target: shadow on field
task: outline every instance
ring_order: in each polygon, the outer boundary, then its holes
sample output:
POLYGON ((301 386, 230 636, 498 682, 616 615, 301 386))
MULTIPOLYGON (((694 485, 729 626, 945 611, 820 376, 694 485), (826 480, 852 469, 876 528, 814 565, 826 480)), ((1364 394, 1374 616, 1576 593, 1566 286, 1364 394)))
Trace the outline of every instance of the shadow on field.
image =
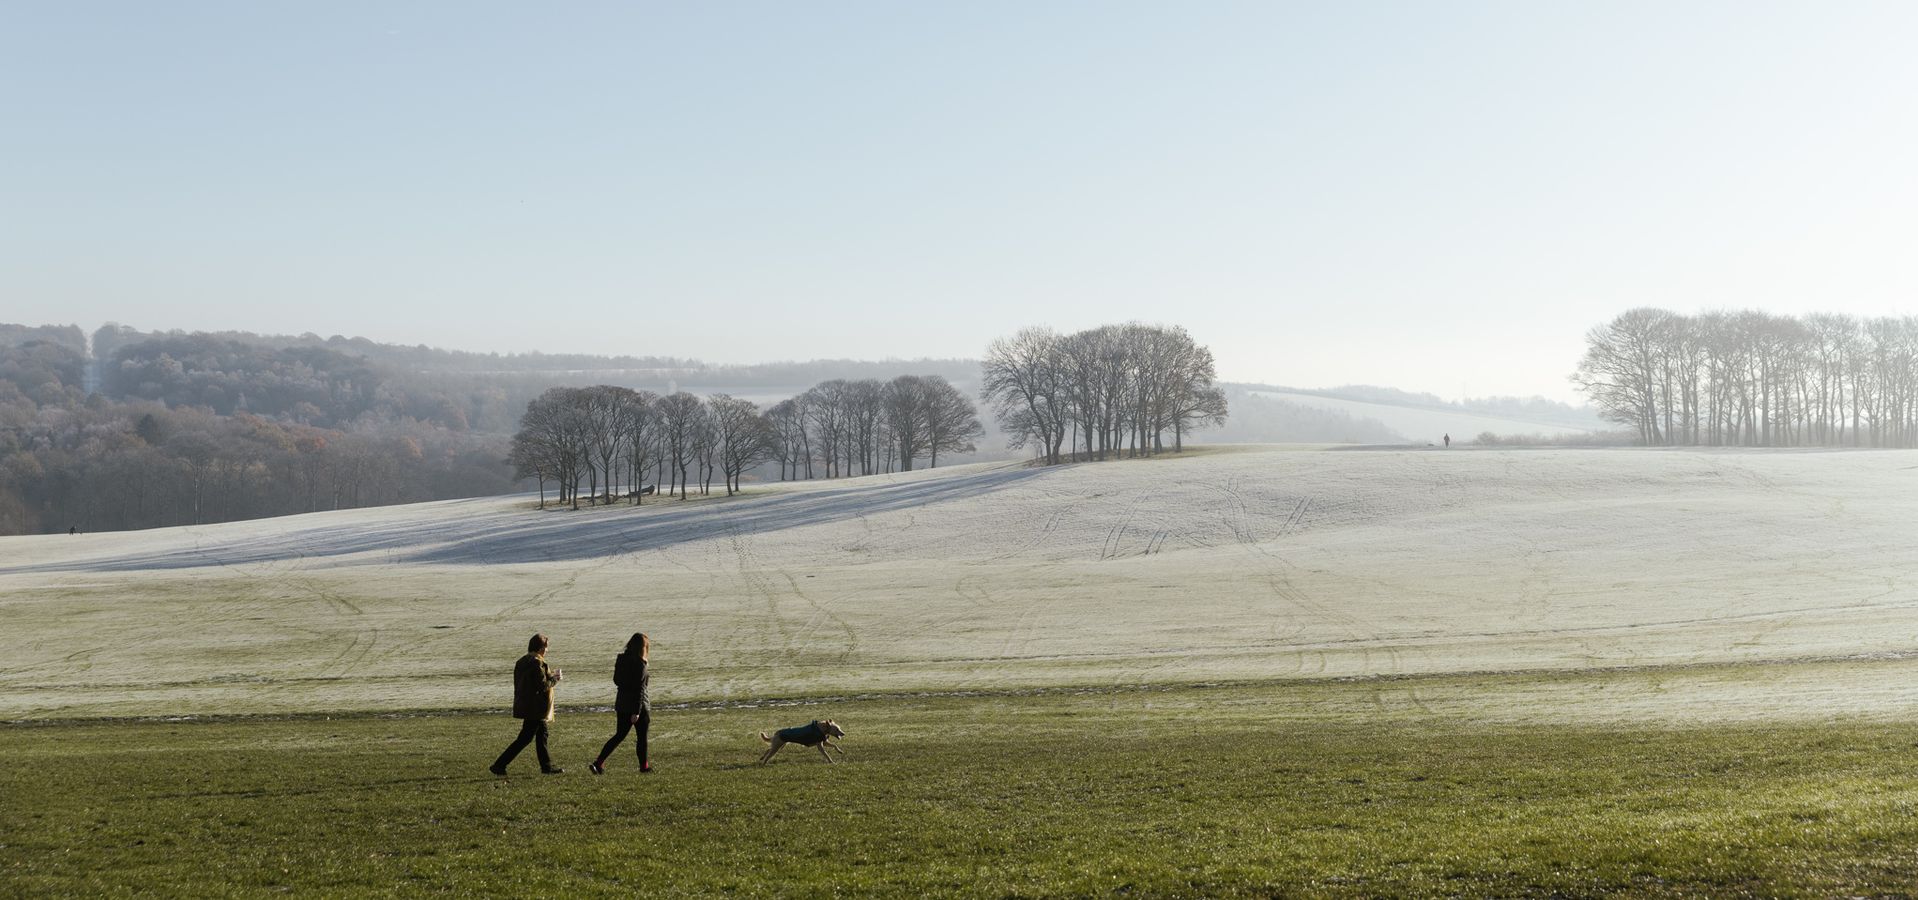
POLYGON ((589 515, 512 511, 369 526, 341 525, 315 528, 221 544, 196 544, 158 552, 40 565, 0 567, 0 573, 163 570, 290 561, 384 552, 378 563, 490 564, 579 560, 668 547, 672 545, 740 533, 768 532, 845 520, 864 515, 912 508, 999 491, 1045 472, 1042 468, 1015 468, 919 482, 848 487, 706 503, 684 508, 645 507, 628 511, 601 510, 589 515))

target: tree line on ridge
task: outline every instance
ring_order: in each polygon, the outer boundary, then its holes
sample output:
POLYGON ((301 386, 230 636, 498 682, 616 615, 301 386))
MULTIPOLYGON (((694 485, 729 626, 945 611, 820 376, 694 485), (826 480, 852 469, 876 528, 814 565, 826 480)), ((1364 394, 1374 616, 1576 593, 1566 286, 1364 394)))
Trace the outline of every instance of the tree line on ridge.
POLYGON ((1636 308, 1588 332, 1585 353, 1572 378, 1606 418, 1632 429, 1644 445, 1918 447, 1918 317, 1861 318, 1824 312, 1798 317, 1747 310, 1684 315, 1657 308, 1636 308))

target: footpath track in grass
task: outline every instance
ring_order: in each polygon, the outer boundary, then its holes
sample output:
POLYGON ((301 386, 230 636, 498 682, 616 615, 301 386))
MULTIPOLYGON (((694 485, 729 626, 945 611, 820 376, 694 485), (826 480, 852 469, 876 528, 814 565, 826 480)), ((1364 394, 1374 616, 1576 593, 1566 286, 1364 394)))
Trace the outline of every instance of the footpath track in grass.
POLYGON ((600 779, 584 766, 611 728, 611 714, 562 714, 553 729, 562 776, 539 777, 530 750, 503 781, 484 769, 516 729, 504 714, 136 722, 110 721, 0 727, 0 895, 598 895, 1355 896, 1820 896, 1909 893, 1918 882, 1918 725, 1851 720, 1693 725, 1494 724, 1407 712, 1379 716, 1360 701, 1372 687, 1321 683, 1114 693, 872 700, 811 707, 669 711, 654 724, 656 774, 640 775, 628 745, 600 779), (804 748, 788 747, 772 766, 753 766, 758 732, 830 714, 848 727, 848 762, 830 767, 804 748))

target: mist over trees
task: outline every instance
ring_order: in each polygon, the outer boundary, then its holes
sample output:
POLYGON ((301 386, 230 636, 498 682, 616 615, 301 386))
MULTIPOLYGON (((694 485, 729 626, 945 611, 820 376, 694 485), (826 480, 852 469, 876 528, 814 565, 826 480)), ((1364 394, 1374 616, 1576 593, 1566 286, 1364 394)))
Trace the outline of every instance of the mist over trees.
MULTIPOLYGON (((749 402, 796 393, 824 379, 895 373, 906 366, 972 383, 977 363, 962 360, 782 362, 751 366, 717 366, 673 357, 602 357, 577 354, 485 354, 382 344, 362 338, 142 331, 110 324, 89 335, 76 326, 0 325, 0 534, 127 529, 212 522, 359 506, 498 494, 559 484, 555 462, 564 462, 569 495, 604 495, 607 483, 636 484, 676 463, 686 470, 659 481, 702 489, 723 478, 736 489, 757 465, 769 465, 742 431, 713 432, 700 417, 710 413, 709 393, 725 393, 749 402), (582 389, 593 386, 595 378, 631 409, 611 411, 615 421, 640 416, 616 445, 596 439, 586 449, 594 461, 538 459, 511 440, 529 403, 556 386, 582 389), (698 409, 677 447, 661 448, 657 399, 677 393, 694 394, 698 409), (543 484, 532 475, 533 464, 547 473, 543 484)), ((799 455, 780 453, 784 477, 799 477, 808 467, 799 455)), ((938 442, 938 462, 964 440, 938 442)), ((881 468, 904 451, 874 453, 881 468)))
POLYGON ((983 365, 983 394, 1015 449, 1031 446, 1048 465, 1072 457, 1102 460, 1114 455, 1148 455, 1163 451, 1165 434, 1171 431, 1173 451, 1181 450, 1186 432, 1223 424, 1228 416, 1225 392, 1215 385, 1215 364, 1210 350, 1196 344, 1183 328, 1129 323, 1103 326, 1063 336, 1048 328, 1029 328, 990 344, 983 365))
MULTIPOLYGON (((978 362, 964 360, 822 361, 720 367, 672 357, 602 357, 568 354, 481 354, 382 344, 359 338, 143 331, 109 324, 88 335, 78 327, 0 325, 0 534, 127 529, 214 522, 371 505, 499 494, 534 487, 571 505, 646 500, 634 488, 645 484, 682 498, 722 487, 730 494, 751 478, 813 479, 909 471, 976 455, 989 436, 972 393, 981 376, 978 362)), ((1034 429, 1013 416, 1017 446, 1094 456, 1177 447, 1188 430, 1222 420, 1225 396, 1213 383, 1211 356, 1178 330, 1128 325, 1039 340, 1034 429)))
POLYGON ((517 475, 539 482, 542 507, 547 483, 555 485, 558 501, 579 509, 580 503, 644 502, 644 486, 685 500, 694 491, 709 495, 716 475, 729 497, 740 490, 744 476, 765 464, 776 463, 780 480, 843 477, 912 470, 920 459, 935 467, 940 454, 970 453, 983 430, 971 399, 939 375, 902 375, 884 383, 876 379, 831 379, 762 411, 756 403, 720 391, 704 399, 682 390, 665 396, 608 385, 551 389, 529 403, 511 443, 510 457, 517 475))
POLYGON ((1652 307, 1629 310, 1587 334, 1587 350, 1572 378, 1609 420, 1632 428, 1646 445, 1819 446, 1911 447, 1918 444, 1918 318, 1863 318, 1821 313, 1800 318, 1753 311, 1711 312, 1688 316, 1652 307))

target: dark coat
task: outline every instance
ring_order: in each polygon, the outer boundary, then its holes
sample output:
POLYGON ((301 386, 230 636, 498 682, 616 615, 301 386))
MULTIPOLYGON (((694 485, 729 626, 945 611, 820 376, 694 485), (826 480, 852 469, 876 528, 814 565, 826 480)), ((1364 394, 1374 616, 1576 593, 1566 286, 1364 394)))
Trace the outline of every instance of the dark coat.
POLYGON ((530 652, 519 659, 515 667, 513 714, 516 719, 552 720, 554 707, 554 687, 559 679, 552 676, 546 662, 530 652))
POLYGON ((783 729, 779 730, 776 734, 783 742, 811 747, 819 744, 827 740, 829 736, 821 722, 813 721, 807 725, 783 729))
POLYGON ((617 709, 636 711, 643 709, 650 710, 649 692, 650 674, 647 661, 637 654, 621 653, 616 657, 614 681, 618 689, 615 705, 617 709))

